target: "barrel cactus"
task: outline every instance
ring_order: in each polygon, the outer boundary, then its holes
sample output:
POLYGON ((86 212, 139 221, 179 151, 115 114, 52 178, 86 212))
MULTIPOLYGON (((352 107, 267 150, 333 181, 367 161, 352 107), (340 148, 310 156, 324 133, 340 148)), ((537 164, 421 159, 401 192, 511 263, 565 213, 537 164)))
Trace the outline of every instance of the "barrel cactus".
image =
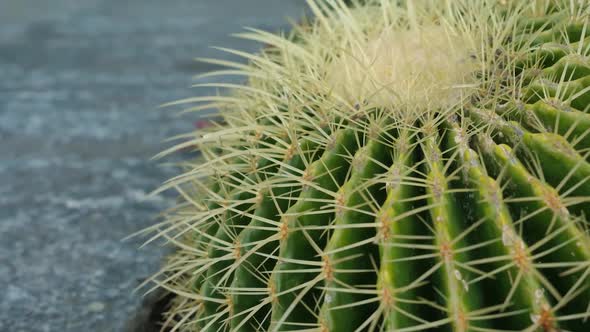
POLYGON ((165 221, 152 228, 177 248, 153 281, 176 295, 167 316, 166 326, 179 331, 577 331, 590 331, 590 238, 587 233, 590 205, 590 7, 585 0, 544 1, 534 0, 375 0, 371 1, 307 0, 314 17, 296 25, 290 34, 280 35, 252 29, 240 36, 267 44, 257 55, 225 49, 248 60, 247 64, 211 59, 204 60, 227 68, 203 76, 235 75, 245 77, 246 84, 202 84, 231 89, 227 93, 178 101, 192 104, 188 111, 218 110, 222 120, 184 137, 184 141, 166 153, 193 147, 200 151, 200 159, 183 164, 185 172, 163 185, 162 190, 173 189, 180 193, 177 206, 164 213, 165 221))

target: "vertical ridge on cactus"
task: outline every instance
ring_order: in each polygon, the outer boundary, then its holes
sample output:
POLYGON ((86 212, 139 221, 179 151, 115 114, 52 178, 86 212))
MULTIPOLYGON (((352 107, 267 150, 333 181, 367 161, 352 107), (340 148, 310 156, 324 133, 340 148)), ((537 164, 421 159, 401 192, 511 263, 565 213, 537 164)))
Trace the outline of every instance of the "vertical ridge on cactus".
POLYGON ((189 98, 174 104, 190 104, 191 113, 217 108, 223 121, 186 136, 187 140, 161 155, 196 146, 201 153, 200 160, 184 163, 185 172, 164 184, 160 190, 175 189, 179 194, 178 205, 164 213, 165 221, 148 229, 178 248, 152 281, 176 295, 164 324, 174 331, 586 331, 590 330, 590 237, 588 230, 590 199, 590 4, 581 0, 462 0, 370 1, 307 0, 315 18, 297 26, 286 36, 251 29, 239 36, 268 44, 259 54, 224 49, 247 60, 247 64, 211 59, 205 60, 228 68, 202 77, 233 75, 247 77, 245 84, 203 84, 231 90, 225 95, 189 98))

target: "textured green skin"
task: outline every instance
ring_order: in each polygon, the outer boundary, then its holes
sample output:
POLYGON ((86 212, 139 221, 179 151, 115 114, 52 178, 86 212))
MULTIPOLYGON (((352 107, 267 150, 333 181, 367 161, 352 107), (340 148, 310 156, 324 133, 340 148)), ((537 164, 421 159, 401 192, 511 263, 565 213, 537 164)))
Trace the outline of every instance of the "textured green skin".
MULTIPOLYGON (((211 231, 215 230, 214 235, 215 241, 209 241, 209 245, 208 256, 217 261, 207 270, 207 274, 200 290, 200 295, 210 298, 217 298, 224 300, 225 296, 217 290, 218 284, 222 281, 223 273, 231 264, 231 256, 233 254, 226 249, 220 247, 225 242, 232 242, 236 233, 239 234, 245 225, 249 222, 249 218, 234 211, 228 211, 223 217, 223 224, 216 227, 211 227, 211 231), (223 257, 229 255, 230 257, 223 257)), ((221 304, 217 302, 209 301, 204 301, 204 310, 200 311, 200 316, 208 319, 202 321, 202 329, 205 331, 216 331, 222 328, 224 319, 227 315, 219 315, 221 304), (211 317, 219 317, 215 319, 211 319, 211 317)), ((268 159, 263 159, 258 162, 257 173, 252 174, 247 178, 258 183, 267 173, 272 173, 276 170, 276 166, 272 165, 268 159)), ((232 200, 237 202, 250 200, 255 197, 253 193, 249 192, 240 192, 232 196, 232 200)), ((236 211, 246 211, 252 207, 253 203, 245 203, 236 206, 236 211)))
MULTIPOLYGON (((197 314, 201 331, 282 331, 319 329, 323 331, 420 330, 464 332, 488 330, 571 331, 590 331, 590 321, 582 317, 590 302, 590 264, 590 239, 585 218, 590 215, 590 61, 590 33, 581 21, 568 22, 568 16, 560 12, 544 17, 523 18, 516 44, 530 41, 534 49, 515 60, 516 72, 523 81, 522 89, 499 105, 470 105, 426 130, 427 118, 411 124, 425 130, 384 129, 376 136, 388 134, 395 138, 390 142, 378 141, 374 132, 368 133, 365 121, 352 120, 330 133, 334 139, 323 147, 302 138, 303 152, 286 161, 287 166, 265 161, 275 176, 257 174, 249 175, 254 182, 281 184, 261 191, 261 201, 252 204, 253 193, 214 185, 211 190, 245 203, 236 205, 236 210, 226 212, 223 228, 214 223, 201 230, 218 240, 214 242, 199 234, 194 238, 207 248, 211 264, 194 282, 199 295, 219 301, 204 301, 197 314), (367 181, 398 172, 404 180, 366 185, 367 181), (238 257, 230 249, 214 245, 237 239, 238 257), (577 295, 555 309, 562 298, 573 294, 577 295), (289 181, 296 177, 305 177, 305 181, 289 181), (539 319, 542 326, 529 329, 539 319), (428 329, 419 327, 432 322, 428 329)), ((219 202, 210 202, 209 209, 219 208, 219 202)))
MULTIPOLYGON (((325 324, 330 331, 342 331, 354 326, 360 326, 376 309, 375 303, 346 308, 336 309, 340 306, 369 299, 370 295, 346 292, 341 283, 352 286, 374 284, 376 279, 371 262, 377 259, 376 247, 370 244, 366 244, 344 251, 339 251, 326 255, 331 267, 334 271, 330 279, 325 280, 326 294, 331 300, 325 301, 322 309, 324 313, 320 319, 325 319, 325 324), (346 259, 354 255, 354 259, 346 259)), ((371 210, 362 191, 357 191, 358 187, 363 185, 366 181, 385 171, 381 165, 389 163, 388 147, 375 139, 367 143, 365 147, 359 150, 355 156, 357 165, 354 166, 349 180, 342 186, 339 192, 344 196, 345 207, 335 218, 333 225, 338 226, 360 224, 373 222, 373 218, 359 210, 371 210), (355 210, 346 210, 346 207, 355 207, 355 210)), ((375 234, 375 230, 370 228, 342 228, 333 231, 326 249, 327 253, 371 239, 375 234)), ((384 193, 376 184, 365 190, 380 203, 384 200, 384 193)))
MULTIPOLYGON (((571 106, 584 112, 588 112, 588 106, 590 102, 590 93, 587 89, 590 85, 590 77, 586 76, 573 81, 562 83, 560 88, 561 98, 568 100, 571 104, 571 106)), ((558 92, 557 84, 544 79, 542 80, 532 82, 525 98, 527 98, 529 103, 533 103, 539 100, 543 97, 556 97, 558 92)))
MULTIPOLYGON (((420 190, 404 181, 394 179, 387 189, 388 196, 380 211, 379 217, 384 223, 382 232, 387 232, 387 236, 382 241, 380 245, 381 265, 379 274, 380 278, 379 285, 381 290, 388 292, 388 296, 393 297, 396 289, 402 289, 411 285, 417 279, 412 271, 422 276, 434 263, 432 258, 426 258, 416 261, 406 258, 424 254, 424 250, 414 248, 406 241, 395 240, 394 236, 424 236, 428 234, 427 228, 419 221, 416 215, 412 213, 413 205, 417 203, 411 199, 419 195, 420 190)), ((386 307, 386 326, 388 331, 413 326, 419 319, 417 315, 409 313, 421 313, 423 317, 433 317, 437 314, 423 305, 403 301, 394 303, 386 307)), ((410 168, 416 161, 417 155, 416 150, 401 147, 398 155, 393 163, 391 170, 406 175, 412 175, 410 168)), ((403 292, 403 298, 411 299, 421 297, 427 298, 432 295, 419 288, 413 287, 403 292)), ((407 146, 410 140, 408 133, 399 135, 404 138, 400 145, 407 146)))
MULTIPOLYGON (((317 254, 311 243, 307 240, 306 235, 321 249, 328 241, 321 230, 298 230, 298 228, 308 226, 327 226, 333 217, 333 213, 326 213, 319 215, 304 214, 305 211, 318 210, 325 204, 315 200, 328 198, 325 192, 320 191, 312 187, 302 189, 302 199, 287 211, 287 214, 297 214, 297 217, 291 217, 287 219, 288 235, 282 240, 279 254, 282 264, 277 264, 271 277, 271 282, 274 286, 277 298, 272 305, 272 322, 306 322, 314 319, 312 315, 303 304, 313 306, 313 296, 320 292, 316 290, 301 293, 302 297, 298 302, 293 301, 298 297, 291 293, 283 294, 283 292, 298 287, 302 284, 311 280, 315 277, 313 272, 308 272, 309 266, 298 264, 290 260, 317 260, 317 254), (284 271, 291 271, 288 273, 280 273, 284 271), (290 308, 291 312, 286 314, 290 308)), ((313 181, 322 188, 334 190, 343 182, 346 175, 348 162, 344 156, 353 153, 357 148, 357 134, 352 130, 345 130, 339 134, 335 140, 335 145, 333 151, 327 151, 321 159, 310 166, 313 181), (334 183, 334 179, 339 182, 334 183)), ((270 326, 284 330, 289 330, 301 327, 277 323, 278 326, 270 326)))
MULTIPOLYGON (((560 230, 557 235, 549 241, 548 245, 559 249, 544 257, 543 261, 556 262, 570 261, 575 262, 581 262, 590 260, 590 242, 587 237, 583 235, 578 227, 569 220, 559 217, 554 219, 553 214, 547 211, 547 206, 542 198, 545 192, 550 191, 550 187, 536 180, 530 181, 532 177, 521 163, 516 160, 508 146, 495 146, 488 161, 500 163, 510 175, 511 182, 509 186, 511 193, 517 197, 538 197, 538 200, 514 203, 514 211, 532 211, 545 210, 522 223, 523 233, 527 235, 526 242, 533 243, 546 238, 546 230, 554 222, 553 230, 560 230), (582 241, 582 245, 578 245, 578 241, 582 241)), ((568 277, 559 276, 555 271, 547 270, 548 275, 562 294, 568 291, 568 285, 577 280, 575 275, 568 277)), ((574 306, 586 305, 590 302, 589 292, 587 291, 569 305, 571 310, 576 310, 574 306)), ((587 324, 574 325, 567 327, 575 331, 582 328, 587 324)))
POLYGON ((540 128, 544 128, 549 132, 555 132, 562 136, 568 135, 567 141, 578 150, 590 148, 590 136, 587 131, 590 126, 590 114, 585 113, 562 105, 552 105, 544 101, 539 101, 534 104, 527 104, 520 107, 514 107, 504 113, 510 119, 521 123, 527 130, 536 130, 540 128))
MULTIPOLYGON (((245 184, 251 186, 265 180, 271 174, 275 173, 278 167, 272 160, 270 154, 268 158, 259 158, 255 163, 255 167, 247 171, 234 172, 225 177, 226 185, 216 183, 212 190, 222 198, 229 198, 230 204, 237 205, 211 221, 204 230, 204 234, 199 234, 200 239, 199 243, 207 247, 207 256, 215 260, 202 275, 195 280, 193 287, 199 289, 199 294, 209 299, 215 299, 217 301, 203 300, 203 307, 199 312, 197 326, 203 331, 216 331, 221 329, 226 325, 223 321, 229 317, 227 313, 222 315, 218 314, 225 306, 227 296, 217 289, 225 286, 232 281, 231 273, 225 275, 233 260, 232 252, 223 247, 224 243, 232 243, 234 238, 242 232, 243 228, 250 220, 247 214, 254 206, 253 200, 256 195, 251 191, 236 191, 235 187, 241 187, 245 184), (241 204, 232 202, 245 202, 241 204)), ((255 143, 251 146, 241 146, 240 150, 255 149, 263 150, 276 142, 272 135, 267 134, 260 139, 259 143, 255 143)), ((210 200, 207 205, 209 209, 220 209, 222 203, 216 200, 210 200)), ((236 157, 235 163, 242 166, 247 166, 246 160, 236 157)), ((270 119, 262 119, 261 125, 268 126, 273 123, 270 119)))
MULTIPOLYGON (((475 213, 472 219, 473 223, 484 220, 478 232, 467 236, 471 243, 482 243, 494 238, 499 239, 503 238, 503 232, 509 231, 513 242, 523 241, 516 229, 508 207, 503 198, 500 184, 487 174, 485 167, 481 164, 478 154, 465 143, 456 144, 461 129, 454 123, 447 134, 447 146, 455 146, 464 151, 460 161, 466 169, 466 178, 458 182, 457 187, 469 188, 473 190, 472 194, 464 194, 458 199, 466 205, 472 207, 475 213)), ((505 259, 490 263, 491 270, 500 272, 495 275, 495 279, 487 278, 482 279, 481 289, 493 289, 502 294, 513 294, 509 300, 516 308, 531 308, 531 312, 538 312, 542 309, 540 304, 549 302, 543 293, 541 298, 534 292, 542 286, 536 281, 532 271, 521 271, 515 266, 507 266, 509 259, 505 259), (512 289, 511 275, 521 280, 517 288, 512 289)), ((500 256, 511 257, 510 249, 502 242, 496 241, 481 250, 478 255, 474 255, 473 259, 485 259, 489 257, 500 256)), ((530 323, 529 317, 521 315, 507 317, 496 326, 507 329, 525 329, 530 323)), ((484 302, 488 306, 498 305, 497 300, 490 297, 484 296, 484 302)))
MULTIPOLYGON (((454 331, 467 331, 467 325, 464 321, 471 311, 480 306, 481 297, 479 289, 470 290, 471 294, 464 293, 464 286, 454 274, 461 269, 459 265, 469 262, 470 258, 468 253, 459 251, 468 244, 460 236, 461 232, 469 226, 461 215, 456 199, 452 194, 448 193, 449 185, 444 169, 444 165, 442 161, 442 153, 438 145, 437 136, 433 135, 425 139, 425 143, 423 147, 426 163, 425 171, 427 175, 426 179, 430 183, 427 187, 427 204, 432 206, 429 212, 435 233, 435 246, 440 247, 447 246, 451 252, 448 256, 442 254, 437 258, 437 262, 441 267, 434 276, 434 284, 442 293, 447 301, 439 299, 446 308, 450 321, 450 329, 454 331)), ((487 322, 483 321, 479 327, 487 328, 487 322)), ((459 272, 464 276, 470 277, 463 272, 459 272)))
MULTIPOLYGON (((253 218, 248 226, 240 233, 239 240, 241 244, 241 256, 245 258, 236 269, 235 276, 231 286, 235 288, 248 287, 258 287, 263 288, 267 286, 260 278, 258 271, 267 271, 272 268, 271 261, 263 255, 270 255, 278 246, 278 240, 263 245, 259 243, 276 233, 271 229, 259 229, 259 227, 269 227, 265 219, 271 220, 277 216, 280 211, 286 211, 294 201, 286 198, 298 194, 299 186, 271 188, 266 192, 262 201, 258 206, 254 214, 257 218, 253 218)), ((247 310, 252 308, 264 300, 265 295, 247 294, 234 294, 232 298, 233 308, 235 315, 231 322, 231 327, 240 331, 255 331, 256 327, 241 323, 244 317, 239 313, 250 314, 247 310)), ((301 170, 305 168, 305 160, 314 161, 321 153, 316 144, 305 140, 301 145, 302 151, 310 151, 293 157, 289 162, 290 168, 285 167, 284 173, 295 175, 295 169, 301 170)), ((262 322, 269 309, 269 304, 262 309, 252 313, 262 322)))
MULTIPOLYGON (((528 150, 534 153, 538 156, 541 167, 545 175, 545 178, 548 183, 555 187, 559 186, 563 180, 569 176, 569 180, 564 183, 564 189, 576 187, 573 191, 573 195, 580 196, 590 196, 590 186, 578 186, 578 184, 586 182, 590 176, 590 164, 585 161, 583 157, 574 150, 565 139, 557 135, 549 134, 533 134, 525 133, 523 140, 524 144, 528 150)), ((590 215, 590 202, 586 202, 573 207, 574 211, 583 211, 586 215, 590 215)))

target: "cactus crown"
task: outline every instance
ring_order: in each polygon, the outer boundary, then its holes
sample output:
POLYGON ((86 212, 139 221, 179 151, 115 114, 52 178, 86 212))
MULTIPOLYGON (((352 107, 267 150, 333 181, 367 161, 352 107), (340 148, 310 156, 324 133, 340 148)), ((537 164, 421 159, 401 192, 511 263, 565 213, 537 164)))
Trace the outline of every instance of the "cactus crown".
POLYGON ((316 19, 297 25, 289 36, 282 36, 252 29, 240 36, 269 44, 259 55, 227 50, 248 59, 248 65, 212 59, 203 60, 228 67, 202 76, 245 75, 247 84, 202 84, 233 89, 230 94, 185 99, 176 103, 199 103, 188 111, 218 109, 224 121, 210 129, 190 134, 187 140, 164 154, 196 145, 204 158, 185 164, 186 172, 167 182, 161 190, 174 188, 179 194, 179 205, 164 213, 166 220, 150 229, 179 248, 153 281, 177 295, 166 322, 173 330, 200 331, 318 330, 323 331, 586 331, 590 325, 590 242, 587 219, 590 212, 590 45, 589 6, 585 1, 420 0, 416 1, 373 0, 347 7, 342 0, 308 1, 316 19))
MULTIPOLYGON (((319 68, 326 68, 326 74, 318 79, 333 90, 333 94, 342 97, 349 103, 365 99, 373 106, 395 109, 412 108, 411 105, 426 110, 454 106, 461 101, 461 97, 469 94, 468 88, 474 88, 473 73, 479 63, 476 61, 482 33, 476 26, 468 27, 457 24, 452 18, 460 14, 452 12, 448 14, 452 21, 432 22, 422 22, 424 13, 418 13, 414 10, 402 11, 387 11, 387 19, 375 21, 374 17, 379 14, 379 8, 367 7, 362 10, 358 9, 353 17, 343 22, 337 21, 331 22, 332 29, 318 29, 316 38, 324 43, 309 43, 322 52, 331 56, 315 58, 321 62, 312 66, 319 68), (362 37, 357 36, 362 31, 362 37)), ((443 16, 447 8, 429 8, 432 15, 443 16)))

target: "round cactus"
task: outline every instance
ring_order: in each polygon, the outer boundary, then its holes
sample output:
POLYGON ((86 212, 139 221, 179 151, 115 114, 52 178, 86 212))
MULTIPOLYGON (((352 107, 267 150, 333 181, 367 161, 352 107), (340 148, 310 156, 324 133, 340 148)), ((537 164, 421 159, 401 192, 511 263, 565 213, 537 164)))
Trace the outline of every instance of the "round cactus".
POLYGON ((167 325, 181 331, 550 331, 590 331, 590 238, 587 232, 590 203, 590 6, 583 0, 546 1, 454 0, 361 1, 307 0, 315 18, 299 25, 288 35, 277 35, 252 29, 240 36, 268 44, 258 55, 226 49, 248 60, 248 65, 208 58, 203 60, 228 67, 205 76, 236 75, 247 77, 245 85, 205 84, 232 90, 228 94, 186 99, 177 103, 199 103, 189 111, 218 110, 223 120, 189 135, 187 140, 168 152, 197 146, 203 158, 185 164, 186 172, 162 186, 179 192, 178 205, 165 213, 166 220, 154 229, 178 248, 153 281, 177 295, 168 314, 167 325))

